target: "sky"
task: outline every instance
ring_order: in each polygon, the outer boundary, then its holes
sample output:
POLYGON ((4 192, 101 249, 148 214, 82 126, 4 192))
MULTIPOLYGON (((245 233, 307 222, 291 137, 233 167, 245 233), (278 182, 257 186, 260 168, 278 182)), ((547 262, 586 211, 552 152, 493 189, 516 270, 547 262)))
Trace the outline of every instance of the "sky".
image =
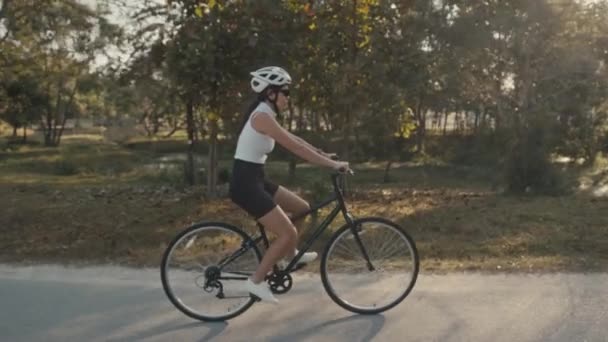
MULTIPOLYGON (((113 23, 121 26, 128 32, 133 32, 137 29, 136 24, 129 16, 132 13, 125 12, 125 9, 121 9, 116 6, 111 6, 112 14, 107 17, 108 20, 113 23)), ((123 47, 128 51, 122 52, 114 48, 104 52, 114 57, 118 57, 123 63, 127 60, 131 51, 129 51, 128 47, 123 47)), ((124 2, 128 3, 131 7, 142 6, 147 2, 165 3, 165 0, 124 0, 124 2)), ((96 58, 94 65, 94 68, 102 68, 106 65, 108 61, 107 57, 100 53, 96 58)), ((105 1, 93 0, 76 0, 79 2, 88 6, 93 9, 97 8, 97 4, 105 3, 105 1)))

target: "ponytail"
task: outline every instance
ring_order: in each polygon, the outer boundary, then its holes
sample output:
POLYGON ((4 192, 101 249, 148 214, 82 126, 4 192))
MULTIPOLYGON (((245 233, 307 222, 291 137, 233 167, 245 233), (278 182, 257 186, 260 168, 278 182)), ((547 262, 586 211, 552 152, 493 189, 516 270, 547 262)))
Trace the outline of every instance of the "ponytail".
MULTIPOLYGON (((245 112, 243 117, 243 121, 240 127, 239 132, 237 136, 240 135, 251 115, 256 108, 259 104, 267 99, 266 92, 266 88, 264 91, 260 92, 254 101, 250 105, 245 112)), ((272 102, 274 109, 278 116, 278 109, 276 104, 276 100, 272 102)), ((268 87, 274 90, 280 89, 280 86, 270 86, 268 87)))
POLYGON ((253 112, 257 107, 264 99, 264 97, 260 92, 256 98, 249 106, 245 112, 243 117, 243 121, 240 127, 239 132, 237 136, 240 135, 250 117, 253 112))

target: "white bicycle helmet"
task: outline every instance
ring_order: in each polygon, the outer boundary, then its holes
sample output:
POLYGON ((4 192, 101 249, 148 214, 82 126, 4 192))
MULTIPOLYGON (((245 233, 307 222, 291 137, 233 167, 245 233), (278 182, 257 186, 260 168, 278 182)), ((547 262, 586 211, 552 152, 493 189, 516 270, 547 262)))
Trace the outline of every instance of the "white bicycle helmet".
POLYGON ((251 87, 256 93, 260 93, 270 85, 281 86, 288 84, 291 84, 291 77, 283 68, 274 66, 262 68, 250 73, 253 76, 251 80, 251 87))

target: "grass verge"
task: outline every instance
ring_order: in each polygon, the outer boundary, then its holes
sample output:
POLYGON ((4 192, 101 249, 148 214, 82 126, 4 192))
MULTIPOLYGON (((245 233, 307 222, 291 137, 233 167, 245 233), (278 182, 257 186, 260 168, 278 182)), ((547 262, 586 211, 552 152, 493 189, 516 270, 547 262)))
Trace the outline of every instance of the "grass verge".
MULTIPOLYGON (((206 220, 223 220, 252 231, 256 225, 225 197, 207 199, 202 186, 186 187, 181 182, 181 160, 176 155, 147 148, 130 148, 83 137, 83 139, 69 139, 58 149, 45 148, 38 145, 22 146, 0 152, 0 206, 4 209, 0 219, 0 261, 16 263, 50 262, 71 263, 112 263, 135 266, 157 266, 165 246, 177 232, 194 222, 206 220)), ((391 171, 391 183, 382 183, 384 168, 382 162, 355 165, 357 174, 349 180, 349 206, 354 216, 384 216, 401 224, 417 241, 423 272, 474 271, 506 272, 571 271, 608 271, 607 199, 593 195, 593 191, 579 191, 567 196, 553 197, 540 196, 518 197, 505 196, 493 190, 493 178, 490 172, 473 168, 400 164, 391 171)), ((311 201, 329 191, 327 171, 299 164, 292 188, 311 201)), ((287 180, 287 163, 273 162, 268 165, 268 175, 283 185, 287 180)), ((588 184, 605 184, 592 177, 606 175, 597 171, 584 173, 588 184)), ((313 248, 320 251, 329 234, 325 233, 313 248)), ((220 167, 229 167, 231 161, 223 161, 220 167)), ((341 225, 342 221, 333 223, 333 229, 341 225)))

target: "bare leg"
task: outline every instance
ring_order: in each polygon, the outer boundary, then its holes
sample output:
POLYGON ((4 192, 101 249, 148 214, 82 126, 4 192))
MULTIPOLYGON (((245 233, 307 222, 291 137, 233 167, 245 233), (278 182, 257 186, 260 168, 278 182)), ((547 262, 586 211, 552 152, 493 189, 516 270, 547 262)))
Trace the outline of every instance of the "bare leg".
MULTIPOLYGON (((274 197, 275 202, 284 210, 290 213, 290 216, 293 217, 305 212, 310 209, 309 203, 296 194, 285 188, 279 185, 279 188, 275 194, 274 197)), ((295 256, 295 246, 297 246, 297 240, 293 249, 286 252, 285 256, 292 258, 295 256)), ((296 225, 297 230, 299 233, 302 229, 305 220, 300 220, 296 225)))
POLYGON ((253 283, 260 283, 271 270, 276 263, 285 255, 289 252, 295 250, 297 243, 297 232, 294 226, 287 216, 283 211, 280 206, 276 207, 258 220, 266 229, 276 235, 277 237, 269 247, 265 253, 260 264, 251 279, 253 283))

